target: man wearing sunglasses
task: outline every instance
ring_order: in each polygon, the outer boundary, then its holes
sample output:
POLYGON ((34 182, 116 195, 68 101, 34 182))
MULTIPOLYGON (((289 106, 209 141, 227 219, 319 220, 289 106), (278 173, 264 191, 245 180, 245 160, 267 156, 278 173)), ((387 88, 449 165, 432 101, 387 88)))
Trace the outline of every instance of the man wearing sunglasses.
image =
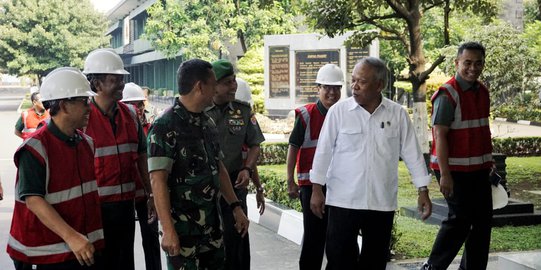
POLYGON ((43 104, 50 110, 52 119, 42 128, 30 135, 16 151, 14 160, 17 167, 17 192, 7 252, 14 261, 15 270, 36 269, 101 269, 99 253, 104 248, 104 239, 97 187, 93 163, 94 157, 94 149, 92 139, 79 130, 88 124, 90 110, 89 97, 94 96, 84 75, 76 68, 58 68, 45 77, 41 88, 43 104))
POLYGON ((340 99, 343 82, 343 72, 336 64, 327 64, 319 69, 316 80, 318 91, 318 99, 316 103, 307 104, 295 110, 295 124, 289 140, 289 145, 287 159, 287 173, 288 193, 291 198, 300 198, 303 212, 303 220, 304 234, 303 241, 299 263, 300 269, 321 269, 325 244, 325 240, 327 224, 327 214, 321 219, 314 215, 310 208, 310 200, 312 192, 312 184, 309 177, 309 172, 312 167, 312 163, 320 131, 328 109, 340 99), (297 173, 298 185, 294 179, 294 174, 295 166, 297 166, 297 173))

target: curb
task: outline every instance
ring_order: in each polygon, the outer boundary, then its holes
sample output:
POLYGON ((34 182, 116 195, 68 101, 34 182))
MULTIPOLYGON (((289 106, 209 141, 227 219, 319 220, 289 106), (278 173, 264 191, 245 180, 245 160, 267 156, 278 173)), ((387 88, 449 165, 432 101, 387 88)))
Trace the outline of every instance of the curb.
POLYGON ((495 121, 504 122, 514 123, 522 125, 528 125, 541 127, 541 122, 533 121, 521 120, 517 120, 506 118, 495 117, 494 119, 495 121))
MULTIPOLYGON (((302 213, 292 209, 286 208, 268 199, 265 199, 265 211, 263 215, 259 215, 255 194, 248 194, 246 199, 248 210, 248 217, 250 221, 258 224, 299 245, 301 245, 304 231, 303 228, 303 215, 302 213)), ((357 240, 360 249, 361 248, 362 238, 360 235, 357 240)))

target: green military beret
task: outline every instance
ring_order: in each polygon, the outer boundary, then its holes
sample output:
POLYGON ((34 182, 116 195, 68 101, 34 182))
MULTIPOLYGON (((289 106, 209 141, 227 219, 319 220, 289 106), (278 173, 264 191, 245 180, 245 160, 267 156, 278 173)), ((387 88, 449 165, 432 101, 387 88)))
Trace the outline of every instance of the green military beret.
POLYGON ((227 76, 233 75, 234 73, 233 65, 227 60, 223 59, 220 59, 212 63, 212 68, 215 74, 217 82, 218 81, 227 76))

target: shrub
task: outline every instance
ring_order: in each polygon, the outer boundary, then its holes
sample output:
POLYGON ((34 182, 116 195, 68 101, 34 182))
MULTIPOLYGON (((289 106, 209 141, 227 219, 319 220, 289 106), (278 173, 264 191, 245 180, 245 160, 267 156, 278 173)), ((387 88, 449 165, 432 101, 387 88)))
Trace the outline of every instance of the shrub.
POLYGON ((537 156, 541 155, 541 137, 517 137, 513 138, 493 138, 493 152, 502 153, 508 156, 537 156))
POLYGON ((280 142, 278 143, 263 143, 261 146, 261 151, 258 163, 260 165, 281 164, 285 164, 286 162, 288 147, 288 142, 280 142))
POLYGON ((532 106, 503 105, 505 106, 498 106, 493 108, 492 112, 492 116, 506 118, 514 120, 525 120, 541 122, 541 108, 538 107, 536 108, 532 106))
POLYGON ((298 211, 302 211, 301 209, 300 200, 296 199, 293 200, 289 198, 288 193, 286 178, 286 172, 284 171, 278 172, 270 170, 260 169, 259 172, 260 179, 264 186, 265 192, 265 197, 277 203, 298 211))

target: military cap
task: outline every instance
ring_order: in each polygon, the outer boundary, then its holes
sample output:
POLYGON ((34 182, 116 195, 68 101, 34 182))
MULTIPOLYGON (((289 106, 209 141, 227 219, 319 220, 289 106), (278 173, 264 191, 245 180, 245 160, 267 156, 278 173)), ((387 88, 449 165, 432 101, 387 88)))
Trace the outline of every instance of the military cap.
POLYGON ((217 82, 218 81, 227 76, 233 75, 234 73, 233 65, 229 61, 224 59, 219 59, 221 60, 214 61, 212 64, 212 68, 215 74, 217 82))

